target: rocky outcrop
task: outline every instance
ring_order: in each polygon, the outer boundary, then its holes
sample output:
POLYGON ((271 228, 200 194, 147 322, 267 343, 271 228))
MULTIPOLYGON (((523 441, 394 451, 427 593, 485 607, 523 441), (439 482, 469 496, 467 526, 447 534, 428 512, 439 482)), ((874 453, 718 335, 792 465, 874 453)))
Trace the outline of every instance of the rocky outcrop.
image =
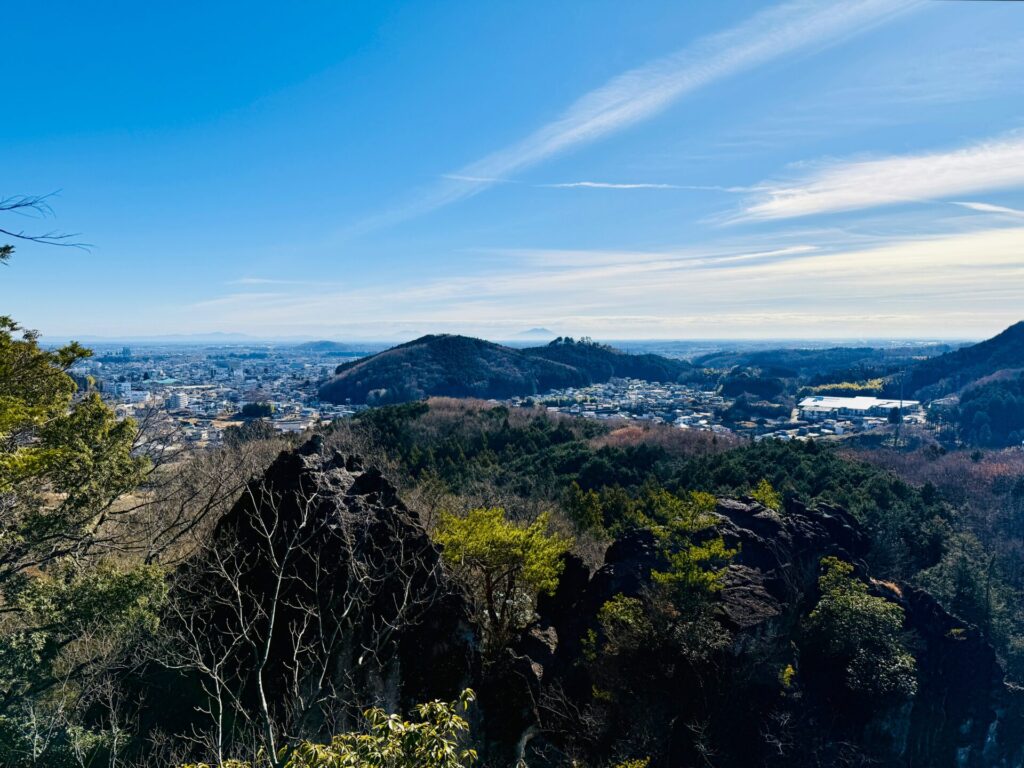
MULTIPOLYGON (((159 708, 143 705, 142 734, 208 732, 209 694, 223 684, 240 711, 257 721, 264 710, 289 737, 325 738, 352 724, 360 709, 374 704, 405 713, 420 700, 453 699, 466 686, 478 691, 473 731, 485 766, 562 766, 581 754, 595 764, 633 755, 616 747, 623 730, 603 741, 597 731, 602 698, 593 664, 600 608, 617 595, 643 598, 651 592, 653 572, 667 568, 662 546, 649 530, 632 530, 611 544, 593 574, 578 557, 567 553, 556 592, 538 599, 536 621, 510 646, 483 664, 477 626, 422 525, 379 471, 313 440, 298 450, 283 453, 218 523, 210 549, 179 569, 163 629, 178 645, 173 669, 148 667, 137 675, 133 696, 162 691, 159 708), (212 679, 210 669, 231 670, 220 681, 212 679)), ((696 764, 713 752, 715 766, 813 766, 831 764, 988 768, 1021 765, 1021 694, 1005 686, 997 658, 979 631, 945 612, 929 594, 909 586, 872 580, 864 561, 870 542, 856 521, 842 509, 788 499, 782 512, 745 498, 718 500, 713 525, 697 537, 720 537, 736 554, 724 571, 708 620, 726 640, 702 658, 686 657, 672 641, 635 649, 625 684, 637 720, 625 729, 662 728, 663 734, 641 734, 654 767, 696 764), (816 604, 820 560, 829 555, 851 562, 874 594, 901 606, 916 666, 917 694, 911 700, 885 701, 853 714, 801 676, 802 625, 816 604)))
POLYGON ((908 628, 915 634, 918 692, 904 723, 887 722, 882 725, 907 733, 901 746, 902 756, 908 765, 937 764, 936 757, 941 756, 947 764, 965 768, 1021 765, 1024 755, 1021 750, 1022 724, 1020 709, 1024 700, 1017 688, 1005 685, 1003 671, 991 646, 977 628, 964 623, 944 610, 929 593, 909 586, 875 583, 876 592, 901 605, 905 612, 908 628))
POLYGON ((307 659, 315 667, 329 662, 331 677, 346 677, 349 697, 401 709, 415 702, 437 698, 453 699, 472 680, 476 642, 467 607, 444 575, 439 553, 416 516, 400 500, 393 485, 374 467, 365 467, 360 458, 326 451, 316 438, 297 451, 283 453, 259 480, 254 482, 216 528, 214 547, 235 553, 242 587, 266 612, 277 602, 276 631, 265 675, 271 680, 292 677, 297 643, 291 639, 297 627, 313 619, 319 636, 310 645, 324 645, 323 635, 339 638, 330 651, 331 659, 307 659))
POLYGON ((273 720, 276 731, 291 738, 325 739, 358 723, 365 707, 378 706, 407 713, 415 703, 436 699, 451 700, 480 678, 477 634, 464 599, 446 575, 438 551, 415 514, 402 503, 390 481, 356 457, 325 450, 317 438, 298 450, 283 452, 261 477, 251 482, 233 507, 217 524, 209 548, 179 569, 172 591, 172 606, 162 624, 172 646, 173 669, 151 664, 142 671, 139 690, 167 690, 158 707, 145 706, 140 729, 184 734, 225 729, 230 743, 232 722, 273 720), (208 721, 224 711, 220 726, 208 721))
MULTIPOLYGON (((734 736, 716 755, 716 765, 820 765, 823 761, 869 760, 882 765, 976 767, 1021 765, 1021 696, 1005 686, 996 656, 979 631, 947 613, 929 594, 906 585, 871 582, 873 592, 899 604, 904 610, 909 643, 917 663, 918 694, 911 700, 878 706, 864 717, 846 717, 808 689, 785 688, 778 673, 788 664, 799 665, 800 624, 816 603, 820 559, 833 555, 854 564, 861 578, 870 578, 864 560, 870 542, 856 520, 842 509, 822 504, 811 508, 790 498, 784 511, 776 512, 748 498, 719 500, 715 525, 702 535, 719 536, 737 553, 723 575, 714 610, 719 622, 730 631, 730 674, 741 669, 743 681, 727 706, 734 736), (775 722, 786 724, 782 735, 774 734, 775 722), (761 725, 743 721, 763 717, 761 725)), ((666 566, 653 535, 640 529, 626 534, 609 547, 603 564, 584 584, 582 564, 569 560, 556 595, 539 603, 540 622, 519 648, 536 666, 536 685, 548 685, 577 698, 577 707, 590 698, 591 680, 579 667, 585 637, 598 628, 596 617, 601 606, 616 595, 637 596, 651 585, 651 571, 666 566)), ((551 747, 540 736, 534 762, 551 747)))

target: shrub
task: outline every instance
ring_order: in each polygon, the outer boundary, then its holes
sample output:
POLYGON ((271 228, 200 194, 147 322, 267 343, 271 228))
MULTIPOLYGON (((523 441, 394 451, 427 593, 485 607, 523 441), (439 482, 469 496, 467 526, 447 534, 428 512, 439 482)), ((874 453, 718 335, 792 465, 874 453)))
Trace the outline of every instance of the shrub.
POLYGON ((869 699, 886 698, 909 698, 916 693, 915 660, 902 643, 904 613, 901 607, 883 598, 869 594, 867 585, 853 576, 853 565, 834 557, 826 557, 821 561, 823 572, 819 580, 821 598, 808 618, 807 626, 810 650, 826 668, 841 670, 842 683, 849 692, 869 699))

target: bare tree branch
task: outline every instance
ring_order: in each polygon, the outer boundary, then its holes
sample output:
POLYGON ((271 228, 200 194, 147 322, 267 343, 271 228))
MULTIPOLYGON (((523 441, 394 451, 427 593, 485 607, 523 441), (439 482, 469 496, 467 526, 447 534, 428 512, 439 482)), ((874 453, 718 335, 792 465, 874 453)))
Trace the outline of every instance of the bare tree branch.
MULTIPOLYGON (((0 198, 0 213, 12 213, 36 219, 44 219, 53 216, 53 210, 48 200, 58 193, 54 192, 46 195, 19 195, 0 198)), ((66 233, 55 230, 34 234, 21 229, 16 230, 0 227, 0 234, 20 240, 64 247, 70 247, 88 251, 91 246, 86 243, 79 242, 73 239, 78 237, 78 233, 66 233)), ((13 252, 13 247, 0 245, 0 262, 6 261, 13 252)))

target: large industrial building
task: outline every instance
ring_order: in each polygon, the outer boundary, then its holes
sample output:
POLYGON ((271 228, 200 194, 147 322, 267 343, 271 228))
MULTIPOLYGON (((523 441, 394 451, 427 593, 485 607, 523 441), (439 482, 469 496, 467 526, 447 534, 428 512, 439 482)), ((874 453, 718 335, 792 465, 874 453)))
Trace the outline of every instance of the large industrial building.
POLYGON ((895 407, 903 412, 916 411, 920 406, 919 401, 894 399, 883 399, 867 396, 846 397, 832 396, 811 396, 800 401, 799 406, 800 417, 806 420, 833 418, 886 417, 895 407))

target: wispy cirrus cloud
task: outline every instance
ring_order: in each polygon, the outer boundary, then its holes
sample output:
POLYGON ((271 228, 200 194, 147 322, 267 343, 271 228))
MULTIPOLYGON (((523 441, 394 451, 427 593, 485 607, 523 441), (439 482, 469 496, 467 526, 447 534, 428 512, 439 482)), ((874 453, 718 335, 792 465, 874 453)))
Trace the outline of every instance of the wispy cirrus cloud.
POLYGON ((751 192, 754 188, 746 187, 735 187, 716 185, 702 185, 645 182, 629 183, 583 181, 540 184, 532 185, 540 188, 557 189, 590 189, 613 190, 676 190, 699 191, 710 191, 734 193, 751 192))
POLYGON ((502 328, 513 331, 539 325, 608 338, 651 337, 866 336, 935 335, 935 307, 942 306, 944 334, 985 336, 1017 320, 1024 295, 1024 225, 866 243, 856 240, 785 241, 755 249, 738 244, 655 251, 506 250, 504 261, 474 275, 454 270, 425 279, 390 280, 387 284, 359 283, 350 287, 273 293, 233 294, 185 308, 189 321, 204 328, 243 329, 251 333, 313 332, 317 328, 348 326, 381 316, 380 307, 386 301, 388 321, 419 333, 440 329, 493 336, 502 328))
POLYGON ((702 39, 674 53, 619 75, 576 100, 558 117, 521 140, 447 175, 406 205, 364 221, 355 231, 364 231, 417 216, 470 197, 523 170, 559 154, 606 137, 658 115, 685 96, 721 80, 790 55, 823 49, 923 4, 923 0, 848 0, 839 3, 828 0, 795 0, 758 13, 734 28, 702 39))
POLYGON ((988 213, 1009 216, 1015 218, 1024 218, 1024 210, 981 202, 961 201, 953 201, 952 204, 982 213, 988 213))
POLYGON ((252 277, 242 277, 228 282, 235 285, 267 285, 290 284, 296 283, 295 281, 270 278, 252 277))
POLYGON ((581 188, 626 190, 645 189, 679 189, 690 188, 678 185, 662 183, 619 183, 584 181, 572 182, 544 184, 538 186, 546 188, 558 189, 581 188))
POLYGON ((749 187, 729 187, 717 185, 703 185, 648 182, 619 182, 585 181, 559 182, 528 184, 518 179, 474 177, 457 174, 443 174, 441 178, 451 180, 489 184, 525 184, 531 187, 545 189, 589 189, 612 190, 687 190, 728 192, 733 193, 754 191, 749 187))
POLYGON ((829 163, 793 182, 760 185, 762 192, 742 212, 740 219, 781 219, 870 208, 912 202, 943 200, 953 195, 1011 188, 1024 186, 1024 136, 1015 135, 1004 139, 981 142, 954 150, 829 163))
POLYGON ((474 176, 456 173, 441 174, 442 179, 454 181, 482 184, 514 184, 521 183, 514 179, 491 177, 474 176))
POLYGON ((264 286, 268 288, 275 286, 292 286, 297 287, 320 286, 339 286, 344 285, 343 281, 316 279, 295 279, 275 278, 253 277, 248 276, 230 280, 226 282, 227 285, 238 286, 264 286))

